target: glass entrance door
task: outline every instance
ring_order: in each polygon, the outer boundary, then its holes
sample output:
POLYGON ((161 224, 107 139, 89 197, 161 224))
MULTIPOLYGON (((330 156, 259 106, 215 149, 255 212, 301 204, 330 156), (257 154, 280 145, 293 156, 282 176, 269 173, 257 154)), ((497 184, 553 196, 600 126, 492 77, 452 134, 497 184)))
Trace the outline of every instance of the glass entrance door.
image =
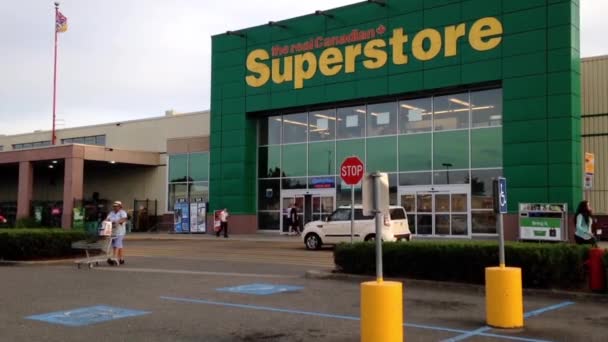
POLYGON ((424 236, 437 236, 470 237, 470 198, 468 186, 464 185, 447 185, 449 186, 416 188, 400 188, 399 195, 400 204, 407 212, 410 229, 413 234, 424 236))
POLYGON ((335 205, 335 190, 331 189, 325 190, 283 190, 281 197, 281 234, 286 234, 295 233, 291 217, 291 211, 294 207, 298 216, 297 224, 301 232, 306 223, 319 220, 324 220, 334 211, 335 205))

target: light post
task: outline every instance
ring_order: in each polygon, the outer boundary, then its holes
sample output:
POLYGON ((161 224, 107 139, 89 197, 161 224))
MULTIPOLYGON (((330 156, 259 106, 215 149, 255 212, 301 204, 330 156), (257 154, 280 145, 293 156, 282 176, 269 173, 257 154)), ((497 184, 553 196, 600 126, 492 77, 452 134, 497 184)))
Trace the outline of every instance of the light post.
POLYGON ((442 166, 446 167, 446 172, 447 184, 450 184, 449 172, 449 168, 453 166, 453 164, 449 163, 443 163, 442 166))

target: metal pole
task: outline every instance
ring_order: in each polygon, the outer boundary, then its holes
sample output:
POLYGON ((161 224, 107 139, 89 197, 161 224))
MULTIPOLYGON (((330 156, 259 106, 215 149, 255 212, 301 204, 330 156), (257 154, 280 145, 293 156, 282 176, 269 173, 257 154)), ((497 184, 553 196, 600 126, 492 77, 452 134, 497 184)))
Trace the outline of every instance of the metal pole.
POLYGON ((505 267, 505 254, 504 237, 503 216, 502 212, 499 215, 499 263, 501 268, 505 267))
POLYGON ((56 144, 56 131, 55 133, 56 127, 56 94, 57 62, 57 37, 58 39, 57 25, 56 27, 57 21, 59 3, 55 1, 55 28, 54 51, 54 64, 53 87, 53 106, 52 111, 53 109, 52 127, 52 131, 51 144, 54 145, 56 144))
POLYGON ((379 189, 380 187, 380 174, 376 172, 371 175, 374 179, 373 186, 373 197, 375 220, 375 227, 376 235, 375 233, 376 253, 376 264, 377 282, 382 282, 383 280, 382 250, 382 235, 381 228, 382 222, 380 207, 379 189))
POLYGON ((350 235, 350 240, 351 244, 353 243, 354 229, 354 184, 351 184, 351 216, 350 235))

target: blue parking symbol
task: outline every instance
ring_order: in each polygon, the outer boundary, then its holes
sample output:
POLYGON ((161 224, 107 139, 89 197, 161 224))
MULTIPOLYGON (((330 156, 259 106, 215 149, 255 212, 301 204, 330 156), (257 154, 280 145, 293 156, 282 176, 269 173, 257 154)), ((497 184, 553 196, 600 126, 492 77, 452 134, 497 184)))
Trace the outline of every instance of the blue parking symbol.
POLYGON ((40 321, 74 327, 82 326, 129 317, 144 315, 150 313, 145 311, 133 310, 100 305, 96 306, 88 307, 64 311, 60 311, 25 317, 27 319, 40 321))
POLYGON ((507 203, 507 181, 504 177, 499 177, 498 180, 498 192, 499 210, 501 214, 505 214, 508 212, 507 203))
POLYGON ((279 293, 291 292, 295 292, 304 288, 300 286, 281 285, 271 284, 261 284, 257 283, 255 284, 250 284, 232 287, 218 288, 217 291, 224 292, 238 293, 242 294, 263 295, 269 295, 279 293))

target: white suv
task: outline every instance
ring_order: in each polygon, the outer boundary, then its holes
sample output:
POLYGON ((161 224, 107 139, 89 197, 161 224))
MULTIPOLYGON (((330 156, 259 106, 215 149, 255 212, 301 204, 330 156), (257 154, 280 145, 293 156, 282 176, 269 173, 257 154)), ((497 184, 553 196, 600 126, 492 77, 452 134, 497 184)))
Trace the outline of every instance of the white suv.
MULTIPOLYGON (((350 242, 351 210, 351 206, 341 206, 335 211, 324 221, 313 221, 306 224, 302 233, 303 241, 308 250, 320 249, 325 244, 332 245, 344 242, 350 242)), ((390 206, 389 211, 389 215, 384 216, 382 228, 382 241, 398 241, 405 240, 409 241, 411 237, 406 213, 403 207, 397 206, 390 206)), ((356 205, 354 210, 355 214, 355 218, 353 234, 353 241, 357 242, 362 241, 371 241, 375 239, 375 225, 373 216, 364 216, 362 212, 362 207, 356 205)))

